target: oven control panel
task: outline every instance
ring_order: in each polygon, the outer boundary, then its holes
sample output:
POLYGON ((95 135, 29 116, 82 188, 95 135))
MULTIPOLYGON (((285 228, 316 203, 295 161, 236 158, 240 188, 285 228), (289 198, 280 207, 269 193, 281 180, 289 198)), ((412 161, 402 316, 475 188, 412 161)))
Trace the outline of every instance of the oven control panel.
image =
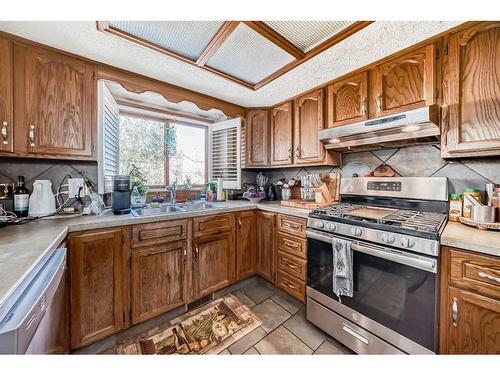
POLYGON ((400 181, 369 181, 367 184, 367 190, 386 191, 396 191, 400 192, 402 188, 402 182, 400 181))

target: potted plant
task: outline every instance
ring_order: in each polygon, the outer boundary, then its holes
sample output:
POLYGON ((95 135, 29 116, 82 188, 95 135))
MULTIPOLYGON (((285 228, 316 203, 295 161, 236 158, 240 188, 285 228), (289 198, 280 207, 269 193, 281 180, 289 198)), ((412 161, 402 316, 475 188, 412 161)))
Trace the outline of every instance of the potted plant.
POLYGON ((186 176, 184 184, 177 190, 176 197, 177 202, 185 202, 189 199, 190 195, 193 185, 189 176, 186 176))
POLYGON ((131 188, 132 192, 131 197, 131 207, 142 207, 145 203, 148 189, 146 185, 146 179, 144 175, 137 166, 133 163, 131 163, 131 168, 129 174, 131 178, 131 188))

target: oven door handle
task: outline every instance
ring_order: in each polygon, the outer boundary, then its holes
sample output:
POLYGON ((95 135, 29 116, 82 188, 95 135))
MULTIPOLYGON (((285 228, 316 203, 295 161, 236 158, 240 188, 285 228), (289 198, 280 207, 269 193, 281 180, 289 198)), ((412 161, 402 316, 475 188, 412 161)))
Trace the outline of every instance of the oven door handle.
POLYGON ((411 267, 418 268, 433 273, 437 273, 437 260, 417 255, 394 249, 371 245, 331 235, 308 229, 306 232, 307 237, 331 244, 331 243, 334 238, 343 239, 350 242, 352 250, 365 253, 366 254, 381 258, 398 263, 407 265, 411 267))

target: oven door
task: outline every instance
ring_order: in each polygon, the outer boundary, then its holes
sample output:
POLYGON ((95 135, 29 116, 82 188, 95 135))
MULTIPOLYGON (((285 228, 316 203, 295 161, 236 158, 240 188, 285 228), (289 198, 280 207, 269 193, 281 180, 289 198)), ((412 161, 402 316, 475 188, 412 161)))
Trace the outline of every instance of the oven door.
POLYGON ((307 230, 308 252, 307 275, 308 297, 321 303, 348 319, 379 336, 408 353, 413 352, 419 353, 436 352, 437 346, 437 259, 359 241, 343 238, 350 241, 353 252, 353 271, 354 291, 352 297, 341 296, 340 300, 333 292, 332 280, 333 274, 332 238, 340 237, 313 230, 307 230), (417 344, 415 349, 413 343, 417 344))

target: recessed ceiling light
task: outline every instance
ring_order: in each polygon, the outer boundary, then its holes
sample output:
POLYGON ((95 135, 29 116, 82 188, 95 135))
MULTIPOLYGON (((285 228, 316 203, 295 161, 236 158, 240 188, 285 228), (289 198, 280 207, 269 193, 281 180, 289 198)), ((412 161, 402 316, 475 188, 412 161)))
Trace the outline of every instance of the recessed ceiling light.
POLYGON ((340 139, 338 138, 330 138, 328 142, 333 144, 340 143, 340 139))

